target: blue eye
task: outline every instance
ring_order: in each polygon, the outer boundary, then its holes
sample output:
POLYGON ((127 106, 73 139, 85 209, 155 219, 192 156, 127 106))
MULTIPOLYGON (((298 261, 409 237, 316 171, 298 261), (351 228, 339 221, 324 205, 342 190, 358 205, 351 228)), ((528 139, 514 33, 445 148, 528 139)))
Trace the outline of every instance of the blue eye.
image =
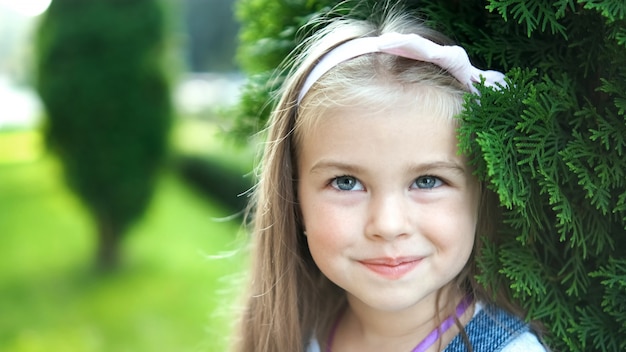
POLYGON ((342 191, 356 191, 364 189, 360 182, 355 178, 351 176, 340 176, 333 179, 331 183, 332 187, 342 191))
POLYGON ((443 185, 443 181, 437 177, 433 176, 422 176, 417 178, 414 182, 414 187, 420 189, 430 189, 439 187, 443 185))

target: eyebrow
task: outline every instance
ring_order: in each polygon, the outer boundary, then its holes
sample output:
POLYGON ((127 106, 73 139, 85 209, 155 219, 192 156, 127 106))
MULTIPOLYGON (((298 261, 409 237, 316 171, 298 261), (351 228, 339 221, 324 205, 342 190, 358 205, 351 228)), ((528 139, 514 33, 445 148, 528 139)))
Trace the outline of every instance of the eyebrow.
POLYGON ((309 172, 312 173, 320 172, 325 170, 334 169, 345 171, 349 173, 359 173, 364 171, 364 169, 357 165, 338 161, 328 160, 322 160, 317 162, 310 168, 309 172))
MULTIPOLYGON (((448 169, 460 174, 466 174, 468 169, 461 164, 454 161, 434 161, 423 163, 413 165, 407 168, 407 172, 412 173, 426 173, 441 169, 448 169)), ((321 160, 313 165, 309 171, 311 173, 320 172, 324 170, 335 169, 347 172, 348 173, 361 173, 366 170, 358 165, 332 160, 321 160)))
POLYGON ((411 171, 420 172, 428 172, 429 170, 448 169, 455 172, 462 174, 467 174, 467 168, 463 165, 457 162, 453 161, 434 161, 436 162, 431 162, 420 164, 410 168, 411 171))

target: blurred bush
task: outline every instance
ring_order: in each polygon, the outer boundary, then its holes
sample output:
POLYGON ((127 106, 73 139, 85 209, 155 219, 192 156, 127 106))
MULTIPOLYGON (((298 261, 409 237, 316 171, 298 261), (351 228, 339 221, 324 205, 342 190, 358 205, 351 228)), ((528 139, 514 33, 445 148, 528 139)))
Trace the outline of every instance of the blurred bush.
POLYGON ((248 191, 253 185, 253 179, 250 175, 246 176, 246 171, 230 163, 225 162, 216 157, 210 156, 182 156, 177 159, 176 167, 185 181, 202 194, 220 202, 231 211, 238 213, 245 209, 248 201, 248 191))
POLYGON ((166 153, 167 138, 171 117, 170 89, 162 68, 164 38, 164 16, 158 0, 54 0, 43 18, 37 33, 37 87, 48 115, 47 140, 52 149, 58 152, 71 188, 80 196, 96 222, 99 236, 98 265, 107 268, 115 265, 120 239, 130 225, 144 213, 154 189, 157 171, 166 153))

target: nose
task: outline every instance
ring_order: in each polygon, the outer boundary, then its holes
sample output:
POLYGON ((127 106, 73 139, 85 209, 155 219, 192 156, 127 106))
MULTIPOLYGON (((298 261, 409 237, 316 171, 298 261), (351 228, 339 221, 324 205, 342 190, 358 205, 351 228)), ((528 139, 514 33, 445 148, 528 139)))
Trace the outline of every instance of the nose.
POLYGON ((371 198, 369 202, 368 215, 365 231, 369 238, 389 241, 401 237, 409 236, 412 232, 411 227, 411 211, 409 203, 406 197, 401 194, 393 193, 395 194, 386 194, 371 198))

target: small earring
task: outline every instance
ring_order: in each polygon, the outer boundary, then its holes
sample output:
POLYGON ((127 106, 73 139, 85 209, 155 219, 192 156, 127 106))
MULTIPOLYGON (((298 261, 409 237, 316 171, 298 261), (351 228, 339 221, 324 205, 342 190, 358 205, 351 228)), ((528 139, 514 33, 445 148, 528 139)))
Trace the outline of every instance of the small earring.
POLYGON ((306 238, 308 235, 306 230, 304 230, 303 233, 306 238))

